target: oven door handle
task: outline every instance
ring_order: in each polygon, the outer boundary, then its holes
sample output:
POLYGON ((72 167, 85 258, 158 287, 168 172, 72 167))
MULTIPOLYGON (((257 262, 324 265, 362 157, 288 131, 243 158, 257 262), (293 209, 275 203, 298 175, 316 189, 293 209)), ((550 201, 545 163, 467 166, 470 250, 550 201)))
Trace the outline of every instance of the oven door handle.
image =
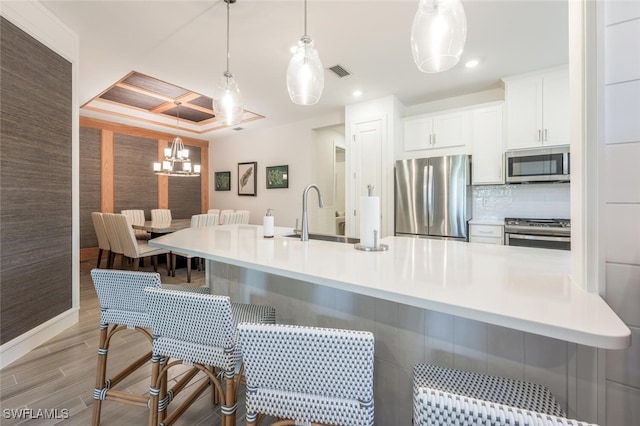
POLYGON ((560 242, 571 242, 571 238, 569 237, 548 236, 534 235, 517 234, 511 233, 507 233, 509 239, 533 240, 543 241, 560 242))

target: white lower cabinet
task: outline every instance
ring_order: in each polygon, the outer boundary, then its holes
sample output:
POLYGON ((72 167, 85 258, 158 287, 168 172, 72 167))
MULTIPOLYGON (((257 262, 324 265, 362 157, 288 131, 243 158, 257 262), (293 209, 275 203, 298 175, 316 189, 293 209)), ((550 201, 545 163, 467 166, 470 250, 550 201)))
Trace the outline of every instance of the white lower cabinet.
POLYGON ((476 243, 481 243, 499 245, 504 245, 504 226, 496 224, 470 224, 470 235, 469 242, 476 243))

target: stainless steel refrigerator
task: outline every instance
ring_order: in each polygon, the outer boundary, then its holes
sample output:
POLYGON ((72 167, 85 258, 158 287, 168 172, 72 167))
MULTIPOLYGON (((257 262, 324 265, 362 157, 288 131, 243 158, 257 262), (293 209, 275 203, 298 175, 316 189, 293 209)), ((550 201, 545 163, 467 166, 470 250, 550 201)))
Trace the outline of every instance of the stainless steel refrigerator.
POLYGON ((435 238, 468 240, 468 222, 471 218, 471 161, 468 155, 449 156, 396 161, 395 170, 395 235, 435 238))

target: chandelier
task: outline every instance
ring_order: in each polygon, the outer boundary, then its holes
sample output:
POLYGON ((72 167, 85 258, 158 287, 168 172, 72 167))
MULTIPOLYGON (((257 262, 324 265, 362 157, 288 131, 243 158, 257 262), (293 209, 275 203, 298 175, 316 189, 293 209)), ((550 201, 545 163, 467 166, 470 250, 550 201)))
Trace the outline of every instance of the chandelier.
MULTIPOLYGON (((153 169, 156 175, 165 176, 183 176, 187 177, 196 176, 200 176, 200 164, 192 165, 188 150, 184 146, 182 139, 176 134, 169 148, 164 148, 164 158, 162 163, 156 162, 153 163, 153 169)), ((176 108, 177 129, 179 132, 179 108, 182 102, 174 101, 176 108)))

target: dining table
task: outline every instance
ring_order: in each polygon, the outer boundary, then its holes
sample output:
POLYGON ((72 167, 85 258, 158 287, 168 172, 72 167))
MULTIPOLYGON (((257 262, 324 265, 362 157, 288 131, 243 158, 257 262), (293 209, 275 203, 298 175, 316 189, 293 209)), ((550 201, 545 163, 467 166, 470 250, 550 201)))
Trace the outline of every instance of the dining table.
POLYGON ((135 229, 143 230, 151 233, 153 239, 153 234, 166 234, 170 233, 187 228, 191 227, 191 219, 173 219, 169 222, 163 222, 145 221, 144 224, 134 224, 131 226, 135 229))
MULTIPOLYGON (((191 219, 172 219, 170 222, 146 221, 142 224, 132 224, 132 228, 149 232, 151 239, 156 238, 163 235, 168 234, 191 227, 191 219)), ((168 268, 175 277, 175 270, 177 266, 175 257, 173 255, 169 257, 169 263, 168 268)))

